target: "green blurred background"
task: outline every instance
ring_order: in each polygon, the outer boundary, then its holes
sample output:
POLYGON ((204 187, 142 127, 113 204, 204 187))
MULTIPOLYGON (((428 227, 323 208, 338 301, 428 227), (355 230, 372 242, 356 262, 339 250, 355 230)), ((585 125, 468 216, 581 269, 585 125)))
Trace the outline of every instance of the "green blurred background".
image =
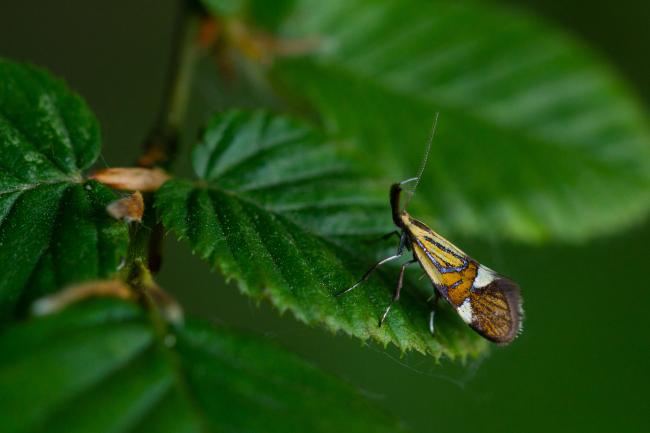
MULTIPOLYGON (((401 358, 398 353, 300 324, 288 315, 281 317, 266 304, 256 305, 192 255, 187 247, 169 240, 165 264, 159 279, 162 285, 178 297, 188 310, 220 323, 261 334, 296 352, 313 363, 354 383, 369 397, 419 432, 542 432, 555 431, 650 432, 650 341, 648 321, 650 285, 646 272, 650 269, 650 223, 624 233, 577 246, 553 245, 538 247, 463 239, 454 239, 475 257, 488 259, 491 268, 506 269, 523 287, 527 317, 524 334, 513 346, 494 349, 488 357, 463 366, 446 363, 437 366, 431 359, 412 354, 401 358)), ((42 65, 62 76, 85 97, 102 122, 106 161, 110 166, 130 164, 139 153, 140 145, 153 123, 163 95, 164 72, 169 59, 176 1, 166 0, 91 2, 81 0, 4 2, 0 6, 0 55, 42 65)), ((525 0, 513 3, 559 24, 605 55, 632 85, 647 104, 650 100, 650 31, 650 2, 627 0, 607 2, 525 0)), ((189 170, 183 161, 180 169, 189 170)))

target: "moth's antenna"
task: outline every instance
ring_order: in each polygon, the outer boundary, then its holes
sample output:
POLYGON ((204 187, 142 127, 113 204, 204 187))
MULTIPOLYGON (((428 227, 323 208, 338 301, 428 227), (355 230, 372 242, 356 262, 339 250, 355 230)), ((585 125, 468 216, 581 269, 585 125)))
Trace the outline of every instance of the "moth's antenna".
POLYGON ((414 194, 421 179, 422 175, 427 163, 432 143, 436 130, 439 116, 439 112, 436 112, 435 115, 431 131, 424 155, 417 175, 415 178, 408 179, 408 180, 401 182, 401 184, 407 183, 415 180, 415 184, 413 187, 411 192, 405 202, 404 209, 414 194))

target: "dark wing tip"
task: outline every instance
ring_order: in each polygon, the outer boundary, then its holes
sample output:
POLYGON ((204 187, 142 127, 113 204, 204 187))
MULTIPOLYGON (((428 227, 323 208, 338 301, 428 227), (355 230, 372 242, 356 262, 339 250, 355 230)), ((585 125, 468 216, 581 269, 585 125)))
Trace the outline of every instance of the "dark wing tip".
POLYGON ((496 342, 502 344, 507 344, 513 341, 523 330, 523 321, 524 317, 523 300, 521 296, 521 291, 519 285, 513 281, 504 277, 502 277, 496 280, 506 296, 510 311, 510 315, 512 323, 511 331, 503 341, 496 342))
POLYGON ((472 305, 475 317, 473 322, 470 326, 481 335, 487 339, 500 345, 506 345, 513 341, 522 331, 524 313, 522 299, 519 286, 513 281, 505 277, 498 276, 486 286, 476 290, 472 295, 472 305))

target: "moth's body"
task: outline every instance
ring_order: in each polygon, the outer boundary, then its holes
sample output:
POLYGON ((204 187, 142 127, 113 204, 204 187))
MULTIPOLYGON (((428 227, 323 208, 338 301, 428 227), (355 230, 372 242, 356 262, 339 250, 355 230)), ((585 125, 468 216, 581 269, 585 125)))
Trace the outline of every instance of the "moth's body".
POLYGON ((395 292, 392 301, 385 310, 379 321, 379 327, 384 322, 392 306, 400 297, 406 266, 418 262, 434 286, 433 304, 431 310, 429 325, 431 333, 434 333, 435 306, 439 297, 444 298, 456 311, 462 319, 466 323, 482 336, 491 341, 502 344, 510 343, 520 333, 523 317, 522 302, 518 285, 509 279, 480 264, 426 225, 412 217, 400 204, 402 185, 415 181, 414 191, 422 176, 427 160, 438 118, 436 115, 430 138, 417 176, 391 186, 390 199, 393 223, 401 230, 389 234, 400 234, 400 241, 396 254, 380 261, 370 268, 356 284, 338 293, 337 296, 347 293, 369 278, 374 271, 385 263, 402 257, 405 248, 412 252, 414 258, 402 264, 395 292))
MULTIPOLYGON (((396 290, 392 301, 396 302, 399 298, 406 266, 418 262, 433 284, 435 299, 442 297, 455 309, 463 321, 488 340, 502 344, 507 344, 515 338, 520 330, 523 316, 521 297, 517 284, 479 263, 420 221, 412 217, 407 211, 400 208, 401 184, 395 184, 391 186, 390 195, 393 221, 400 230, 400 243, 396 254, 379 262, 368 271, 358 283, 340 293, 345 293, 353 289, 368 278, 371 273, 380 266, 403 255, 404 247, 413 252, 413 259, 402 265, 396 290)), ((380 327, 387 316, 393 302, 387 308, 380 320, 380 327)), ((433 320, 435 311, 432 307, 430 327, 433 334, 433 320)))
POLYGON ((403 230, 415 258, 432 282, 437 293, 451 304, 463 320, 485 338, 498 343, 507 343, 515 338, 520 328, 521 318, 521 305, 518 288, 516 284, 477 262, 444 238, 420 221, 413 218, 405 210, 399 214, 403 230))

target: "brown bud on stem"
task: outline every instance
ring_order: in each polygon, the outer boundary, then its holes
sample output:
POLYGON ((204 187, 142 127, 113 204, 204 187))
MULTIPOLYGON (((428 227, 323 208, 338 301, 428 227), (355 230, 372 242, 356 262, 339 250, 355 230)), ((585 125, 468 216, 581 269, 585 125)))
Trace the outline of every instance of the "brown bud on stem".
POLYGON ((163 183, 171 177, 163 170, 158 168, 138 168, 134 167, 128 168, 117 168, 109 168, 101 170, 93 174, 90 178, 118 190, 126 190, 148 192, 155 191, 161 187, 163 183))
POLYGON ((106 208, 107 212, 114 218, 119 220, 123 220, 128 223, 135 222, 141 222, 144 212, 145 205, 142 194, 138 191, 128 196, 112 202, 106 208))

